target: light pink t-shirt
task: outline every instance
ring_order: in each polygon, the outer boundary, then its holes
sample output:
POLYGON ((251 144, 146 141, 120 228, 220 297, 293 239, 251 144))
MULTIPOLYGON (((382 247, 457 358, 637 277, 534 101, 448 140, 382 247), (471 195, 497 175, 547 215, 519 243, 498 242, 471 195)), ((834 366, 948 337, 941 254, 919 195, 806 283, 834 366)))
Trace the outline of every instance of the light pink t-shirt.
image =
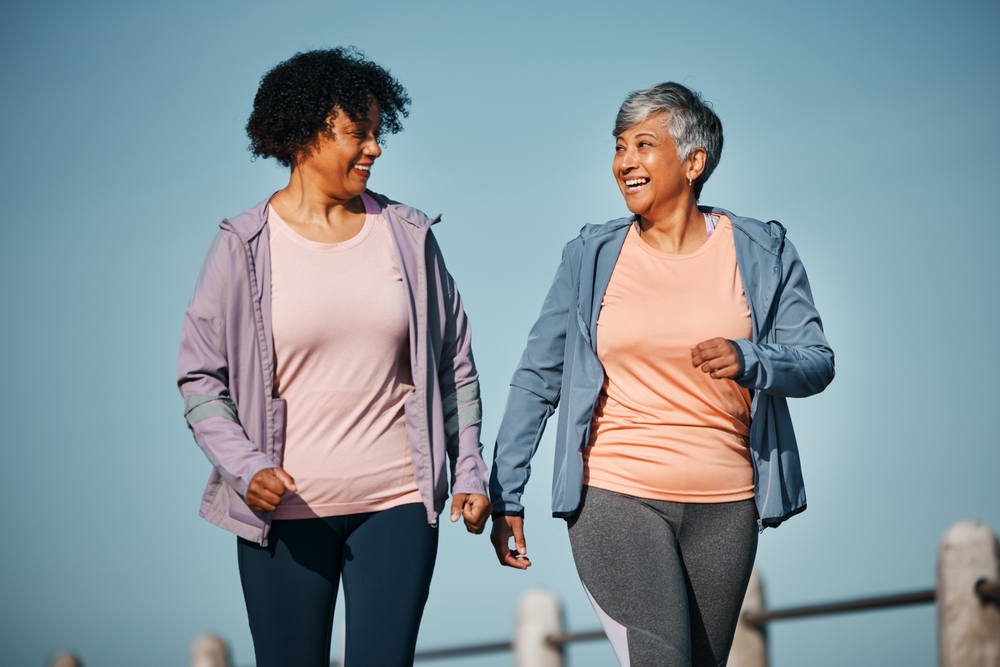
POLYGON ((330 244, 314 242, 300 236, 269 206, 273 340, 276 358, 276 392, 288 403, 283 468, 296 480, 298 494, 286 493, 274 514, 273 519, 302 519, 375 511, 422 500, 415 482, 403 406, 413 387, 409 357, 409 302, 388 225, 376 201, 362 194, 368 215, 360 233, 345 242, 330 244))
POLYGON ((706 243, 692 253, 683 255, 660 252, 641 239, 634 225, 629 231, 602 301, 597 327, 597 353, 607 374, 594 414, 590 444, 584 451, 586 485, 649 499, 695 503, 729 502, 753 497, 754 479, 748 440, 750 421, 750 393, 730 379, 714 379, 691 364, 691 346, 711 338, 751 338, 751 316, 737 265, 732 226, 728 217, 722 217, 706 243))

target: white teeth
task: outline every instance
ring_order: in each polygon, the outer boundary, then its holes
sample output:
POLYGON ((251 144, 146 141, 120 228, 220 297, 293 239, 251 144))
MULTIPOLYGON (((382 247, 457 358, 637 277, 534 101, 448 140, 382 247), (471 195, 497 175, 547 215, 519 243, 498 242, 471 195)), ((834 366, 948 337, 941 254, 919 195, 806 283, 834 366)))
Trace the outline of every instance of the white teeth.
POLYGON ((355 165, 356 168, 363 171, 370 171, 370 165, 363 165, 365 166, 359 165, 355 165))
POLYGON ((626 180, 625 183, 627 186, 632 187, 643 184, 649 181, 647 178, 640 178, 638 179, 634 179, 626 180))

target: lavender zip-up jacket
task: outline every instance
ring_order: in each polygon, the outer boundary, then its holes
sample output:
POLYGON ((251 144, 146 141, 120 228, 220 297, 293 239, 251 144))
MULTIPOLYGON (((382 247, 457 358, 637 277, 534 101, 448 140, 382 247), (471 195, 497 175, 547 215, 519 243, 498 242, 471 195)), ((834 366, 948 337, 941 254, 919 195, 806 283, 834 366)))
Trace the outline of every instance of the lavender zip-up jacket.
MULTIPOLYGON (((214 467, 202 500, 200 514, 209 521, 251 541, 266 545, 271 515, 250 510, 244 500, 248 484, 259 470, 282 465, 286 414, 285 401, 274 393, 275 361, 271 326, 270 253, 267 221, 268 199, 231 220, 223 220, 206 256, 184 320, 178 367, 178 385, 184 400, 185 417, 195 439, 214 467)), ((420 211, 368 192, 383 206, 410 301, 410 353, 414 390, 405 403, 405 418, 416 483, 426 508, 429 523, 435 524, 449 494, 449 471, 452 493, 487 494, 487 471, 480 442, 481 406, 478 377, 471 350, 471 332, 460 297, 429 226, 436 223, 420 211)))

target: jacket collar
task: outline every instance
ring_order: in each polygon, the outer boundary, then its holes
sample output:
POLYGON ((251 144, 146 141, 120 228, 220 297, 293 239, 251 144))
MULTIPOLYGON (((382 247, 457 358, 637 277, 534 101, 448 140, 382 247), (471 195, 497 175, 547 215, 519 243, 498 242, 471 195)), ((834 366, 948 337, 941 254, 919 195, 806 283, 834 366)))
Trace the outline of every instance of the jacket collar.
POLYGON ((723 208, 707 206, 698 206, 702 212, 713 213, 729 217, 735 229, 742 232, 758 245, 768 252, 776 256, 780 255, 782 248, 786 230, 780 223, 774 220, 765 223, 755 219, 736 215, 723 208))
MULTIPOLYGON (((245 210, 235 218, 225 219, 219 224, 221 228, 231 230, 244 241, 248 241, 259 234, 267 221, 267 211, 268 205, 275 192, 256 205, 245 210)), ((389 199, 382 195, 369 190, 365 191, 384 207, 390 209, 400 219, 418 228, 428 228, 441 220, 440 215, 432 219, 421 211, 389 199)))
MULTIPOLYGON (((785 234, 785 228, 775 220, 765 223, 752 218, 738 216, 723 208, 710 206, 699 206, 699 210, 706 213, 713 213, 729 217, 734 227, 745 234, 754 242, 768 252, 776 256, 780 254, 785 234)), ((618 232, 632 224, 635 219, 635 215, 616 219, 600 225, 586 224, 580 231, 580 237, 586 240, 606 234, 618 232)))

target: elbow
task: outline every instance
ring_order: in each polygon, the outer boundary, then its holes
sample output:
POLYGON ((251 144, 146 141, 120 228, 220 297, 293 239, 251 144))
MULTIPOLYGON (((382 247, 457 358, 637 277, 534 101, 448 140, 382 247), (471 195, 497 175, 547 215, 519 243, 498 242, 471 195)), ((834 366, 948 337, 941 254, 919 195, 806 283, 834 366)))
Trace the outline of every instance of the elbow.
POLYGON ((827 351, 827 353, 822 355, 805 374, 805 381, 802 391, 799 395, 793 397, 806 397, 820 393, 826 389, 833 380, 835 376, 835 368, 834 359, 832 351, 827 351))

